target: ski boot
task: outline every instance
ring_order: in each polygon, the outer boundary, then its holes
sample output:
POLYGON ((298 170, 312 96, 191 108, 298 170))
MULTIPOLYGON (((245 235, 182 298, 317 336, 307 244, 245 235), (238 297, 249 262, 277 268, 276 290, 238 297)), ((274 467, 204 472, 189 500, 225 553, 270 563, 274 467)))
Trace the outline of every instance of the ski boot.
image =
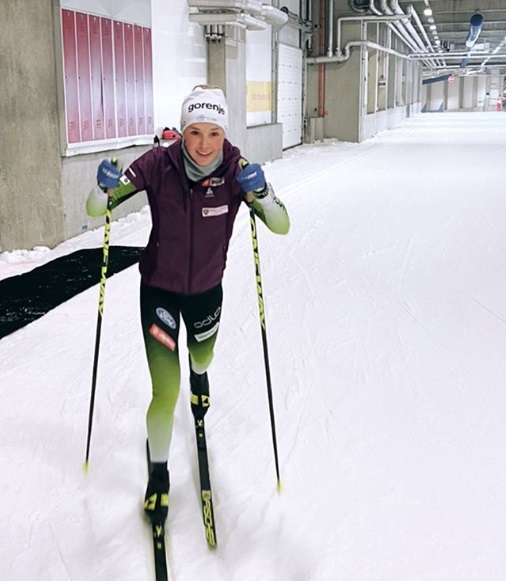
POLYGON ((153 463, 145 496, 144 509, 147 516, 153 524, 164 524, 168 516, 169 496, 169 476, 166 463, 153 463))
POLYGON ((207 412, 210 405, 209 388, 209 383, 207 373, 201 374, 196 374, 190 366, 190 377, 191 399, 191 407, 195 420, 202 420, 207 412))

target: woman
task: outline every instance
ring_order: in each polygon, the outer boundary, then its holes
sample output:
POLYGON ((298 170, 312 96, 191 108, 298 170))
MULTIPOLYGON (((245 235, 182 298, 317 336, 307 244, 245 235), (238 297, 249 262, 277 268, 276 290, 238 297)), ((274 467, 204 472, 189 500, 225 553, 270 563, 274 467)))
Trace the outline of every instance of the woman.
POLYGON ((275 196, 259 164, 247 164, 238 150, 226 138, 228 122, 228 107, 222 91, 216 87, 198 86, 183 101, 181 116, 182 139, 167 148, 157 146, 134 161, 122 175, 114 164, 105 159, 99 166, 97 177, 98 188, 91 192, 87 202, 87 212, 93 216, 104 215, 107 205, 107 191, 112 198, 112 208, 139 191, 146 190, 151 211, 152 227, 148 243, 141 256, 139 265, 141 276, 140 305, 142 327, 148 364, 152 382, 152 399, 147 412, 147 430, 152 469, 147 488, 144 508, 153 522, 164 522, 168 513, 169 476, 167 467, 174 415, 180 384, 179 346, 178 339, 181 317, 185 324, 190 364, 190 381, 194 415, 203 417, 209 404, 209 389, 207 370, 212 360, 220 321, 222 302, 222 280, 226 262, 226 256, 235 218, 242 200, 248 204, 272 232, 286 234, 289 229, 289 219, 284 206, 275 196))

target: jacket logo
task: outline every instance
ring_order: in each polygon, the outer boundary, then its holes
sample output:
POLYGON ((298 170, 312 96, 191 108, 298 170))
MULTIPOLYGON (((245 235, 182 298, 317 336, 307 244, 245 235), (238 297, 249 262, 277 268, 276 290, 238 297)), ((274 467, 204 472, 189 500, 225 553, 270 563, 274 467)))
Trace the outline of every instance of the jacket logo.
POLYGON ((202 186, 205 187, 217 187, 222 185, 225 183, 225 179, 222 177, 212 177, 202 181, 202 186))
POLYGON ((212 189, 209 187, 206 192, 205 195, 206 198, 209 198, 214 197, 214 193, 212 189))
POLYGON ((228 213, 228 205, 222 205, 224 206, 214 207, 208 207, 202 208, 202 216, 205 217, 210 217, 217 216, 228 213))

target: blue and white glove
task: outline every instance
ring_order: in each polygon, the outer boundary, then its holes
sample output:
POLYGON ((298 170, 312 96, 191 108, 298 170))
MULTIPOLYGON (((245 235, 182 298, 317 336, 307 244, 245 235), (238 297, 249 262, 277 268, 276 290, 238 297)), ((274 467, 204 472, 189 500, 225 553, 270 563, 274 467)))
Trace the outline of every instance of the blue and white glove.
POLYGON ((118 168, 116 160, 103 160, 98 167, 97 176, 97 184, 105 193, 109 189, 114 189, 118 186, 120 177, 122 176, 121 168, 118 168))
POLYGON ((244 193, 253 192, 255 193, 264 191, 266 186, 265 177, 264 173, 260 165, 255 163, 245 166, 237 176, 237 180, 241 186, 241 188, 244 193))

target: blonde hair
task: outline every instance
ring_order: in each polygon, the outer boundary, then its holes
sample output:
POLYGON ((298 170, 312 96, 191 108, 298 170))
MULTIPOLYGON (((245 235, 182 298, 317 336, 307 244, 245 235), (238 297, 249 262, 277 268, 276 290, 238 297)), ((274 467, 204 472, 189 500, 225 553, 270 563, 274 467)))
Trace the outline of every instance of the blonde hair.
POLYGON ((194 86, 192 90, 193 91, 198 88, 206 90, 208 89, 212 90, 213 89, 220 89, 222 88, 217 85, 210 85, 204 84, 201 84, 194 86))

